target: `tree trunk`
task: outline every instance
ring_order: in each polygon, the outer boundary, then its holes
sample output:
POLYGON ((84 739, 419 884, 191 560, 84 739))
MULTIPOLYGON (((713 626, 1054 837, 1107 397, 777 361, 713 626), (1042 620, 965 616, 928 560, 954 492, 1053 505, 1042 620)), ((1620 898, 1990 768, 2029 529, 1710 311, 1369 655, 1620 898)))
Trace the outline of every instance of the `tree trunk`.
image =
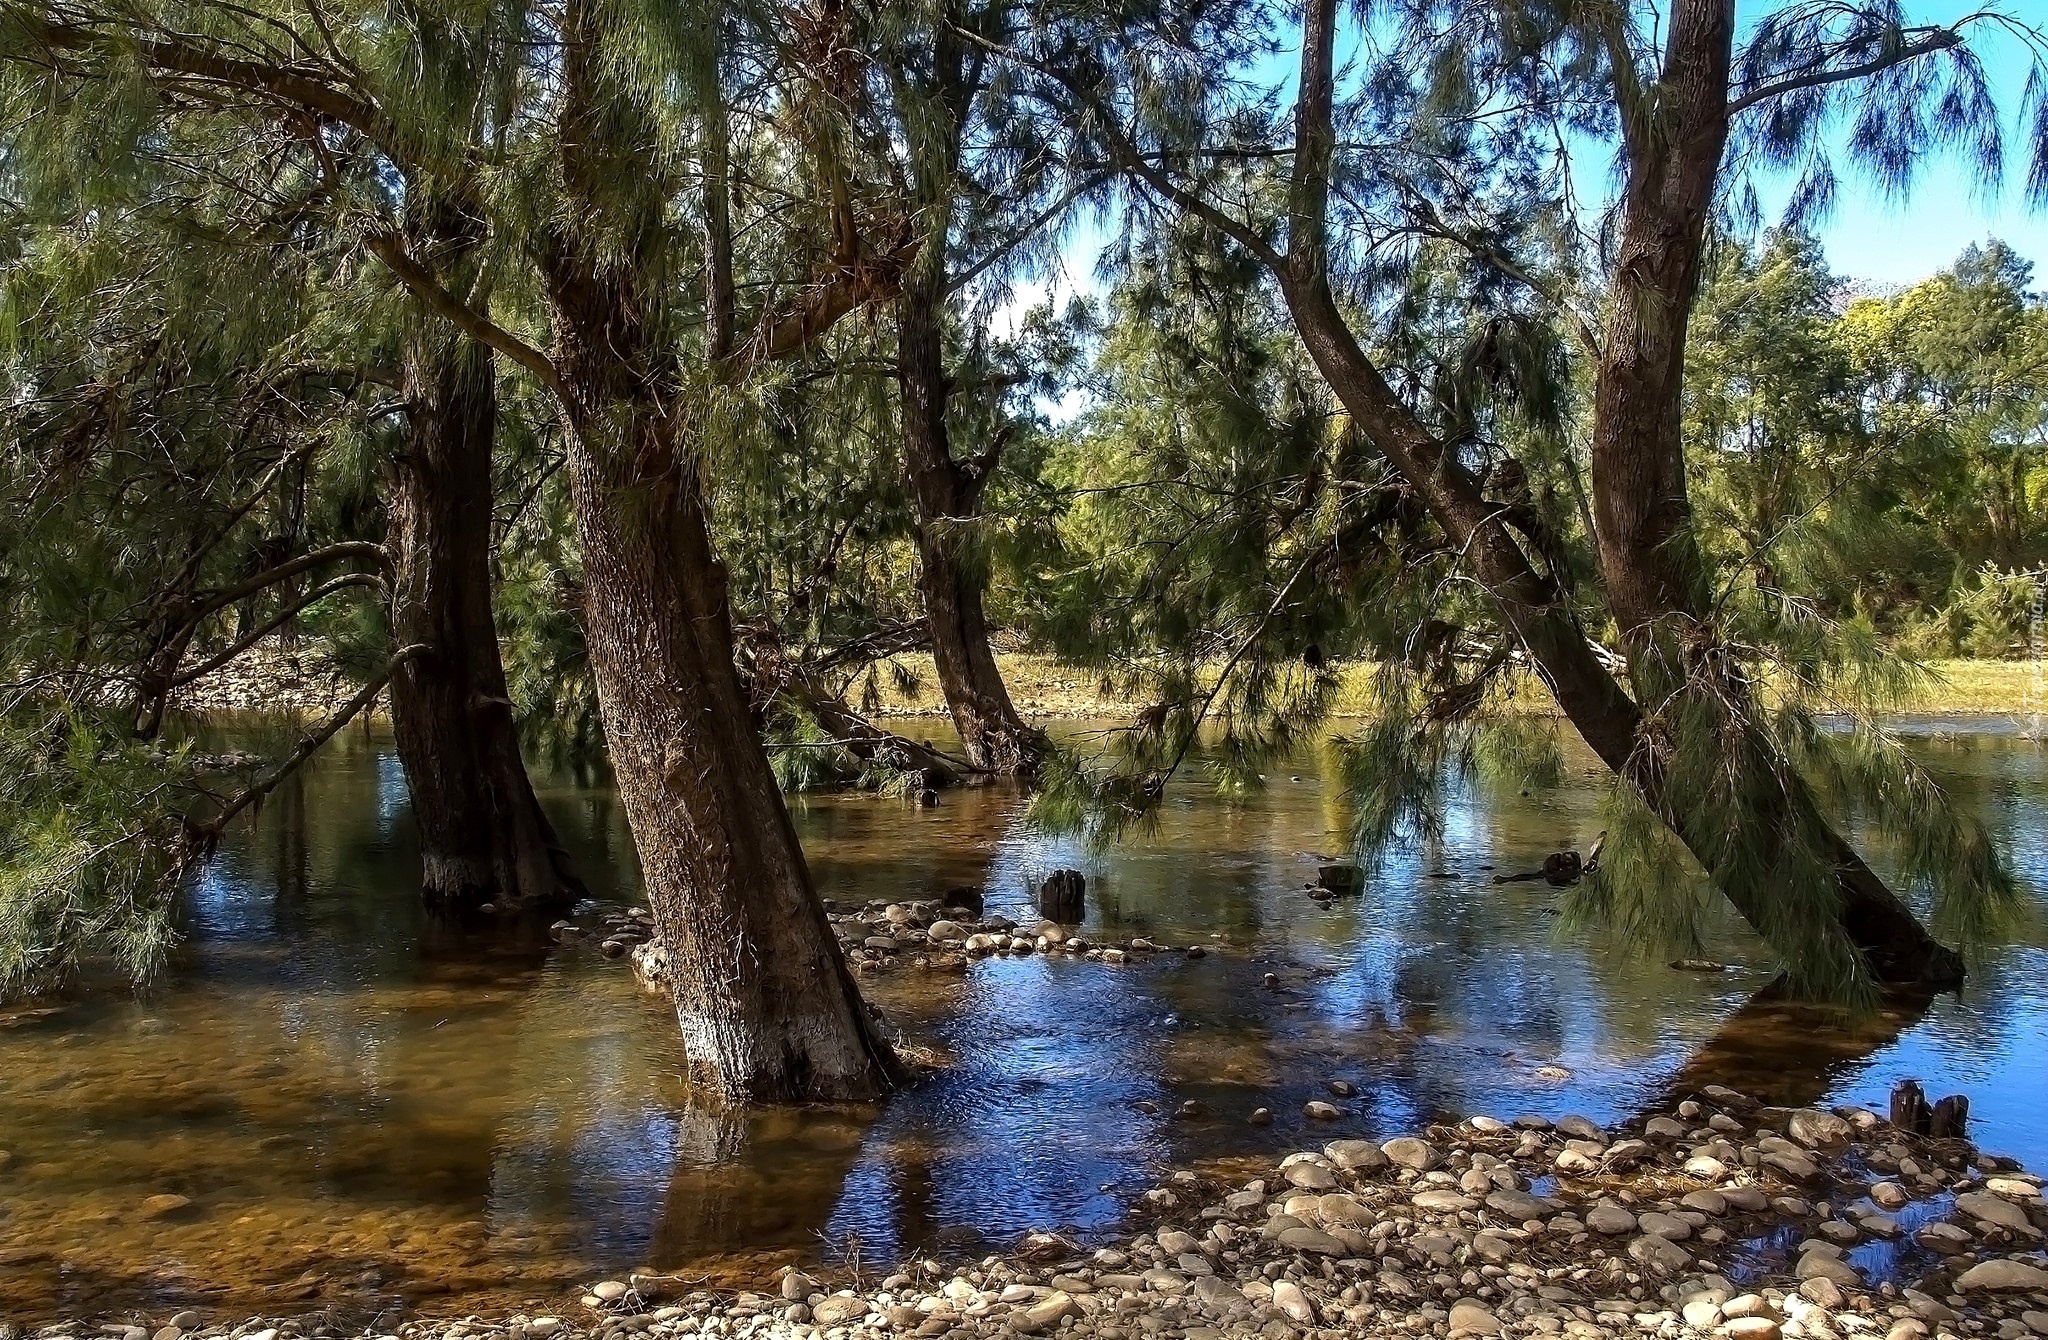
POLYGON ((984 606, 985 569, 975 551, 971 529, 980 516, 982 492, 995 452, 965 464, 951 454, 942 337, 945 281, 942 244, 930 247, 897 302, 899 387, 906 473, 917 516, 920 588, 925 602, 939 682, 969 762, 986 775, 1029 775, 1041 759, 1045 737, 1021 718, 1013 704, 990 645, 984 606))
MULTIPOLYGON (((1329 287, 1324 235, 1332 129, 1335 0, 1305 0, 1302 70, 1296 117, 1297 158, 1291 198, 1288 254, 1273 260, 1289 310, 1307 350, 1347 411, 1413 487, 1489 593, 1564 713, 1605 764, 1627 780, 1710 872, 1737 910, 1768 939, 1777 897, 1769 862, 1750 870, 1717 869, 1721 817, 1670 800, 1653 751, 1644 747, 1642 710, 1595 656, 1584 631, 1551 580, 1539 573, 1468 469, 1402 402, 1358 344, 1329 287)), ((1609 454, 1608 498, 1598 500, 1602 565, 1616 555, 1621 594, 1609 572, 1609 598, 1626 634, 1696 594, 1700 579, 1685 572, 1683 551, 1691 542, 1682 461, 1639 462, 1609 454), (1642 548, 1649 533, 1664 535, 1668 543, 1642 548), (1616 526, 1629 542, 1617 545, 1616 526)), ((1818 814, 1810 794, 1794 773, 1780 766, 1785 802, 1821 840, 1836 866, 1840 924, 1878 982, 1921 986, 1954 984, 1963 975, 1960 958, 1931 937, 1909 909, 1818 814)), ((1645 312, 1653 324, 1624 351, 1608 347, 1595 406, 1613 400, 1610 366, 1618 360, 1656 380, 1630 401, 1640 420, 1677 429, 1683 354, 1683 316, 1630 301, 1625 283, 1616 303, 1619 323, 1645 312)), ((1701 8, 1732 10, 1732 0, 1686 0, 1684 21, 1697 22, 1701 8)), ((1673 227, 1642 244, 1652 253, 1680 242, 1673 227)), ((1724 132, 1726 61, 1721 62, 1724 132)), ((1596 489, 1602 455, 1595 447, 1596 489)), ((1609 433, 1630 427, 1609 420, 1609 433)))
MULTIPOLYGON (((972 533, 981 516, 982 494, 1001 452, 1000 436, 964 463, 954 458, 948 420, 950 384, 944 366, 944 322, 950 285, 949 260, 955 193, 963 142, 985 68, 948 24, 934 30, 931 61, 918 90, 921 115, 908 117, 913 203, 928 235, 896 301, 898 336, 897 373, 907 483, 916 511, 919 574, 940 685, 969 762, 986 776, 1031 774, 1047 747, 1043 735, 1023 721, 1011 700, 990 646, 984 604, 986 570, 972 533)), ((907 86, 921 83, 905 70, 907 86)))
POLYGON ((633 833, 657 933, 673 957, 676 1006, 688 1053, 703 1082, 732 1102, 865 1100, 885 1093, 899 1073, 857 989, 817 895, 738 676, 724 566, 712 546, 695 458, 643 371, 654 355, 629 276, 576 254, 550 257, 549 291, 569 427, 568 469, 583 560, 586 640, 619 792, 633 833))
POLYGON ((419 838, 424 896, 431 905, 469 911, 484 904, 538 906, 572 897, 581 890, 532 789, 519 750, 492 611, 490 570, 495 393, 491 352, 467 338, 417 326, 409 335, 402 374, 408 412, 404 456, 394 469, 388 506, 393 563, 392 624, 397 645, 427 644, 433 651, 401 666, 388 686, 393 724, 419 838))

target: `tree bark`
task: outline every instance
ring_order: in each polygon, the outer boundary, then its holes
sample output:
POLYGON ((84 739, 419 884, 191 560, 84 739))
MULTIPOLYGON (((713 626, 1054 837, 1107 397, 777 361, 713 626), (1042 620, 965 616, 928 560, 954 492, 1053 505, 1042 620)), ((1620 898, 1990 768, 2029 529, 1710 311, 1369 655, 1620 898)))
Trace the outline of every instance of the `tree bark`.
POLYGON ((617 782, 634 837, 657 930, 677 965, 672 980, 686 1048, 703 1081, 731 1102, 870 1099, 886 1091, 898 1072, 840 955, 755 726, 735 669, 724 567, 712 548, 698 479, 662 410, 642 397, 607 394, 613 352, 586 343, 587 327, 565 320, 562 359, 566 380, 585 399, 573 407, 568 467, 585 570, 586 638, 617 782))
POLYGON ((928 238, 896 301, 898 340, 897 372, 906 478, 916 511, 920 590, 925 600, 937 677, 968 761, 985 777, 1030 775, 1042 760, 1046 739, 1017 713, 990 646, 985 607, 986 568, 976 551, 972 531, 981 516, 983 491, 1000 455, 999 438, 967 462, 954 458, 948 421, 949 380, 944 367, 944 324, 949 288, 949 254, 954 180, 959 170, 962 141, 979 81, 979 63, 970 67, 967 48, 949 26, 941 25, 935 36, 929 87, 920 92, 932 119, 913 128, 912 189, 928 238))
POLYGON ((1044 735, 1023 720, 1011 700, 990 644, 984 604, 985 569, 975 552, 971 529, 980 517, 982 493, 995 455, 964 464, 952 456, 947 419, 947 387, 942 353, 945 271, 929 259, 944 246, 931 246, 897 302, 898 346, 897 369, 907 481, 916 507, 920 589, 924 598, 938 680, 968 761, 984 776, 1030 774, 1041 761, 1044 735))
POLYGON ((484 905, 537 907, 573 897, 582 890, 535 795, 520 754, 493 615, 491 574, 492 456, 497 419, 491 351, 422 317, 409 333, 402 374, 408 413, 403 457, 394 466, 387 505, 394 572, 390 614, 398 644, 426 643, 432 651, 399 667, 389 689, 394 730, 419 838, 424 898, 431 904, 460 912, 484 905))
MULTIPOLYGON (((859 994, 818 897, 739 679, 725 569, 712 544, 697 452, 690 448, 672 348, 651 326, 653 278, 634 255, 600 254, 593 239, 567 233, 546 246, 540 258, 555 346, 549 369, 568 424, 567 468, 583 562, 586 642, 619 791, 635 840, 656 932, 672 956, 675 1004, 689 1057, 703 1084, 729 1102, 865 1100, 882 1095, 899 1075, 898 1064, 859 994)), ((564 23, 562 169, 568 197, 598 212, 610 166, 600 150, 618 133, 605 119, 615 108, 597 92, 597 16, 589 6, 571 3, 564 23)), ((780 331, 764 326, 753 341, 767 354, 788 339, 800 344, 855 301, 831 291, 780 331)))
MULTIPOLYGON (((1402 402, 1358 344, 1330 289, 1324 233, 1331 148, 1336 0, 1304 0, 1304 39, 1287 254, 1270 258, 1303 344, 1344 407, 1413 487, 1489 593, 1566 716, 1605 764, 1626 779, 1713 875, 1738 912, 1768 937, 1776 889, 1768 861, 1754 873, 1716 869, 1721 817, 1671 802, 1653 748, 1645 748, 1643 711, 1596 657, 1581 625, 1550 579, 1537 571, 1469 470, 1402 402)), ((1684 323, 1697 266, 1697 235, 1689 268, 1673 253, 1684 248, 1682 221, 1640 225, 1632 213, 1628 229, 1637 246, 1633 263, 1625 244, 1621 274, 1656 269, 1666 283, 1660 307, 1623 286, 1596 396, 1596 414, 1633 410, 1632 422, 1606 421, 1607 498, 1598 497, 1603 448, 1594 452, 1600 552, 1614 609, 1626 636, 1696 598, 1704 581, 1683 567, 1691 539, 1681 459, 1635 460, 1627 434, 1650 425, 1670 428, 1666 445, 1677 442, 1684 323), (1635 377, 1626 396, 1608 384, 1617 365, 1635 377)), ((1809 791, 1789 768, 1775 767, 1787 802, 1829 850, 1836 868, 1840 926, 1879 983, 1952 985, 1963 975, 1960 958, 1932 938, 1905 904, 1819 815, 1809 791)), ((1671 40, 1697 43, 1732 34, 1732 0, 1683 0, 1671 40)), ((1692 145, 1717 167, 1725 129, 1726 53, 1718 65, 1722 90, 1722 140, 1692 145)), ((1716 66, 1689 50, 1675 65, 1711 82, 1716 66)), ((1676 190, 1689 203, 1698 188, 1698 164, 1676 173, 1676 190)))

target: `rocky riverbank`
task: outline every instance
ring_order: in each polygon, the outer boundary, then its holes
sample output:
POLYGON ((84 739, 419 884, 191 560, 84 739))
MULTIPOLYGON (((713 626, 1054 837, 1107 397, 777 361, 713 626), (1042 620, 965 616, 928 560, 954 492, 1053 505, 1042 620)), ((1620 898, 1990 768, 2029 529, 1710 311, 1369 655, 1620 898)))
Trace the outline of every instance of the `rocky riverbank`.
POLYGON ((1093 1249, 1054 1233, 1031 1234, 1013 1253, 960 1264, 918 1257, 889 1274, 784 1271, 751 1291, 704 1291, 675 1276, 639 1275, 599 1281, 552 1313, 349 1326, 328 1316, 222 1324, 193 1311, 161 1318, 84 1319, 39 1329, 38 1340, 267 1340, 354 1335, 414 1340, 625 1340, 633 1336, 765 1337, 775 1340, 1002 1340, 1012 1337, 1322 1340, 1367 1336, 1830 1340, 2048 1336, 2048 1213, 2039 1178, 1963 1142, 1913 1136, 1863 1109, 1791 1110, 1763 1107, 1727 1089, 1710 1089, 1672 1111, 1610 1131, 1582 1117, 1479 1118, 1378 1144, 1348 1139, 1290 1155, 1258 1179, 1222 1186, 1183 1170, 1146 1195, 1129 1235, 1093 1249))

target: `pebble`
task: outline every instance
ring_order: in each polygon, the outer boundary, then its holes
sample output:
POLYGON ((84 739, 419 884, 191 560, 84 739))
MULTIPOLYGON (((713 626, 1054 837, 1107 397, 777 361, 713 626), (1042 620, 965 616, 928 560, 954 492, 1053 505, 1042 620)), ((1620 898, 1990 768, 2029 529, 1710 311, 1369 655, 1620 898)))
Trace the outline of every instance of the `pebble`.
POLYGON ((1461 1299, 1452 1306, 1448 1320, 1451 1335, 1501 1335, 1506 1331, 1500 1320, 1479 1301, 1472 1299, 1461 1299))
POLYGON ((1275 1307, 1296 1323, 1306 1323, 1314 1319, 1313 1308, 1305 1292, 1293 1281, 1283 1278, 1274 1282, 1272 1286, 1272 1299, 1275 1307))
POLYGON ((1634 1232, 1637 1226, 1636 1216, 1622 1207, 1610 1205, 1597 1205, 1586 1213, 1584 1220, 1588 1228, 1597 1233, 1613 1236, 1620 1236, 1634 1232))
POLYGON ((816 1324, 827 1327, 841 1325, 857 1320, 867 1315, 870 1309, 866 1299, 849 1293, 836 1293, 825 1298, 811 1307, 812 1319, 816 1324))
MULTIPOLYGON (((590 1318, 567 1325, 558 1317, 406 1322, 371 1340, 884 1340, 1001 1340, 1006 1335, 1085 1340, 1486 1340, 1509 1336, 1543 1340, 1879 1340, 2037 1340, 2048 1335, 2048 1265, 2030 1252, 2038 1184, 1988 1159, 1969 1167, 1942 1145, 1899 1135, 1871 1114, 1784 1111, 1710 1093, 1681 1114, 1603 1130, 1585 1117, 1478 1119, 1376 1144, 1347 1138, 1297 1153, 1234 1187, 1184 1169, 1137 1196, 1135 1236, 1090 1250, 1055 1232, 1030 1233, 1014 1253, 949 1265, 924 1257, 834 1293, 836 1272, 783 1269, 754 1292, 671 1292, 696 1286, 643 1275, 589 1285, 590 1318), (1929 1273, 1931 1258, 1906 1252, 1877 1294, 1843 1256, 1846 1246, 1899 1232, 1885 1209, 1908 1203, 1907 1186, 1926 1196, 1954 1189, 1956 1222, 1928 1221, 1914 1235, 1948 1259, 1929 1273), (1786 1192, 1788 1178, 1812 1166, 1817 1204, 1786 1192), (1901 1171, 1861 1196, 1866 1169, 1901 1171), (1740 1110, 1756 1135, 1714 1117, 1740 1110), (1743 1269, 1747 1293, 1716 1273, 1743 1269), (1574 1175, 1545 1181, 1554 1165, 1574 1175)), ((278 1340, 280 1329, 202 1325, 198 1313, 181 1313, 163 1324, 70 1329, 92 1340, 278 1340)), ((333 1340, 332 1333, 299 1322, 282 1328, 292 1340, 333 1340)), ((914 942, 924 913, 892 924, 914 942)))

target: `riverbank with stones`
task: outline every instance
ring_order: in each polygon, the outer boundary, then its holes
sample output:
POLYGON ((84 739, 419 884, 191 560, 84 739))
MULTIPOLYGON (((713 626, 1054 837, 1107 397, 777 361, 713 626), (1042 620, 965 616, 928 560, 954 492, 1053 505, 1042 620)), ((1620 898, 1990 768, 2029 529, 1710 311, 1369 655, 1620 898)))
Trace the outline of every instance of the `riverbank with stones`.
POLYGON ((633 1337, 759 1337, 763 1340, 1008 1340, 1019 1335, 1101 1340, 1338 1340, 1342 1337, 1655 1337, 1659 1340, 1905 1340, 2048 1337, 2048 1211, 2039 1177, 1960 1142, 1903 1133, 1867 1109, 1797 1110, 1764 1107, 1728 1089, 1710 1088, 1670 1112, 1609 1130, 1581 1117, 1476 1118, 1378 1144, 1350 1139, 1291 1154, 1253 1180, 1221 1185, 1184 1170, 1145 1195, 1125 1236, 1094 1247, 1051 1233, 1030 1234, 1013 1252, 962 1263, 921 1256, 886 1274, 785 1270, 750 1290, 703 1290, 678 1277, 641 1274, 597 1282, 553 1312, 350 1326, 330 1315, 227 1324, 200 1313, 65 1322, 33 1331, 36 1340, 289 1340, 362 1335, 398 1340, 629 1340, 633 1337))

